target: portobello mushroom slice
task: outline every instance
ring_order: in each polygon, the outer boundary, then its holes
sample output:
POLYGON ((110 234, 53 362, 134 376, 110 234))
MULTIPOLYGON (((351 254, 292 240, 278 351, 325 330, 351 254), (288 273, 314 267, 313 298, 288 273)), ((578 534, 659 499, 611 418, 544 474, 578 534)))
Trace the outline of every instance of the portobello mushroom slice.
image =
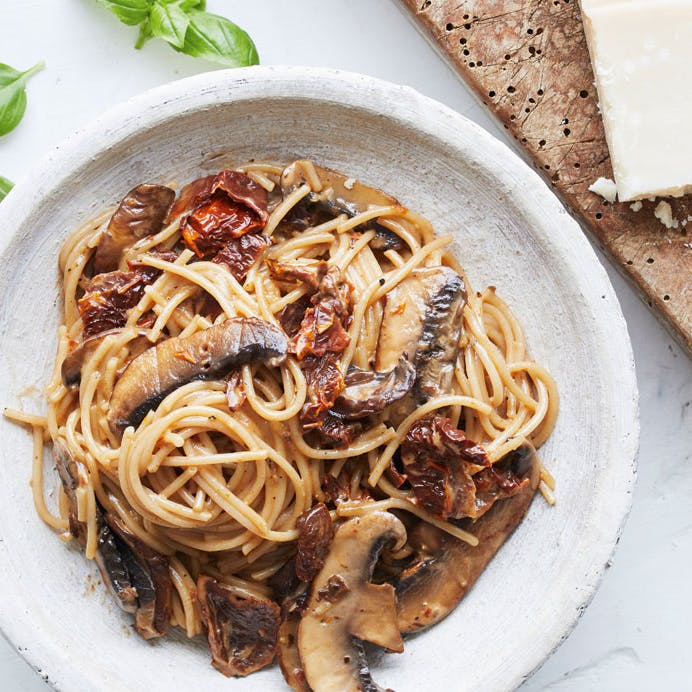
MULTIPOLYGON (((131 581, 130 575, 124 563, 122 547, 104 520, 101 508, 97 504, 96 511, 97 526, 99 530, 95 560, 102 576, 103 581, 121 608, 127 612, 134 613, 137 607, 137 592, 131 581)), ((86 523, 79 520, 78 515, 76 492, 79 487, 85 487, 88 481, 88 473, 84 465, 73 457, 65 443, 59 439, 53 443, 53 451, 57 469, 68 501, 70 532, 82 547, 86 546, 87 534, 86 523)))
POLYGON ((121 552, 124 566, 127 570, 137 594, 137 607, 135 615, 135 629, 146 640, 164 635, 169 628, 172 605, 172 597, 173 585, 170 575, 168 558, 146 544, 138 537, 115 515, 107 513, 106 518, 108 525, 122 543, 124 548, 121 552))
POLYGON ((396 366, 386 372, 363 370, 354 366, 350 367, 345 378, 345 387, 335 402, 332 412, 347 420, 356 420, 380 412, 409 393, 414 384, 416 373, 414 365, 402 354, 396 366))
POLYGON ((324 566, 313 581, 307 605, 298 629, 298 647, 308 686, 320 692, 354 692, 362 690, 369 677, 354 639, 366 640, 395 652, 403 652, 403 644, 396 621, 396 605, 393 587, 389 584, 376 585, 370 582, 375 564, 385 545, 392 544, 396 548, 402 546, 406 539, 406 531, 401 521, 392 514, 380 511, 372 511, 360 517, 352 517, 338 528, 324 566))
POLYGON ((175 197, 175 192, 166 186, 151 184, 141 184, 130 190, 120 203, 110 220, 107 228, 102 234, 95 252, 93 264, 95 274, 117 270, 124 251, 140 239, 160 231, 175 197))
POLYGON ((139 598, 139 592, 128 564, 132 554, 127 547, 117 538, 104 520, 99 510, 99 523, 100 527, 98 539, 98 545, 95 558, 104 582, 119 606, 127 613, 136 614, 138 610, 139 598))
POLYGON ((473 547, 424 522, 416 526, 409 534, 409 543, 417 548, 418 556, 416 562, 401 573, 396 582, 397 608, 397 621, 401 633, 411 633, 427 628, 447 616, 468 592, 492 558, 522 520, 528 510, 539 482, 539 462, 534 447, 526 441, 521 447, 508 455, 507 462, 513 464, 518 474, 531 480, 523 491, 496 502, 481 518, 472 523, 468 520, 468 527, 478 539, 478 547, 473 547))
POLYGON ((409 411, 433 397, 448 392, 452 382, 462 324, 461 314, 466 300, 466 291, 462 278, 449 267, 440 266, 415 270, 388 293, 379 336, 375 367, 379 371, 387 371, 395 367, 403 355, 413 363, 417 372, 411 400, 407 402, 409 411))
MULTIPOLYGON (((305 213, 311 208, 333 214, 345 214, 352 217, 369 210, 370 207, 401 206, 396 199, 380 190, 364 185, 353 178, 349 178, 335 170, 321 167, 308 160, 297 160, 285 168, 280 179, 281 190, 284 197, 306 183, 311 187, 311 191, 297 207, 297 213, 305 213)), ((363 228, 373 228, 376 232, 376 236, 371 242, 372 248, 384 250, 391 249, 401 250, 406 244, 393 232, 372 221, 364 224, 363 228)), ((297 217, 298 222, 308 225, 308 220, 297 217)))
POLYGON ((254 361, 262 361, 271 366, 279 365, 285 358, 288 343, 285 334, 278 328, 265 321, 252 317, 241 317, 230 319, 189 336, 170 338, 146 350, 131 361, 116 384, 111 395, 108 419, 114 433, 121 434, 127 426, 139 424, 149 410, 154 409, 172 391, 190 381, 216 378, 235 368, 254 361))
POLYGON ((202 618, 207 628, 209 647, 212 654, 212 665, 223 674, 227 676, 245 676, 268 665, 273 661, 276 651, 280 612, 279 606, 271 600, 238 597, 227 587, 208 576, 202 575, 197 580, 197 593, 201 608, 202 618))
MULTIPOLYGON (((122 334, 122 329, 118 328, 96 334, 87 338, 64 358, 61 368, 61 375, 63 383, 66 387, 74 386, 79 384, 81 379, 81 373, 84 362, 88 359, 107 336, 122 334)), ((149 331, 142 329, 138 329, 136 338, 129 342, 130 351, 141 352, 146 348, 145 344, 152 345, 145 339, 149 331)))
POLYGON ((299 625, 307 594, 305 593, 298 597, 285 601, 281 608, 281 619, 278 632, 277 653, 277 659, 282 673, 288 685, 296 692, 310 692, 311 689, 307 683, 297 644, 299 625))

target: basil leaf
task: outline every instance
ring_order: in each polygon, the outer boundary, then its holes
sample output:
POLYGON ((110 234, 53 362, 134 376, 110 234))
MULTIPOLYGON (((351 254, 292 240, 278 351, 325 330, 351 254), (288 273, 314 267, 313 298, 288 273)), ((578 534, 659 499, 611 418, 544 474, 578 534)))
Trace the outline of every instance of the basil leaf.
POLYGON ((6 64, 0 64, 0 136, 7 134, 15 128, 21 120, 25 112, 27 99, 25 89, 27 80, 34 74, 44 68, 43 60, 28 70, 20 72, 6 64))
POLYGON ((171 4, 179 6, 183 11, 188 12, 191 10, 197 10, 204 11, 206 8, 206 0, 159 0, 165 4, 171 4))
POLYGON ((252 40, 246 32, 229 20, 220 16, 200 11, 192 11, 190 15, 190 22, 185 37, 185 41, 181 49, 183 53, 232 67, 238 67, 258 64, 259 58, 256 48, 252 40))
POLYGON ((179 5, 172 3, 164 4, 160 2, 155 2, 151 10, 150 18, 151 28, 151 33, 158 38, 163 39, 176 48, 182 48, 185 41, 185 36, 190 20, 186 13, 179 5))
POLYGON ((148 18, 150 10, 154 0, 96 0, 102 5, 109 9, 112 13, 116 15, 121 22, 128 25, 135 25, 139 24, 148 18))
POLYGON ((0 201, 6 197, 6 196, 13 187, 13 183, 9 180, 1 176, 0 177, 0 201))

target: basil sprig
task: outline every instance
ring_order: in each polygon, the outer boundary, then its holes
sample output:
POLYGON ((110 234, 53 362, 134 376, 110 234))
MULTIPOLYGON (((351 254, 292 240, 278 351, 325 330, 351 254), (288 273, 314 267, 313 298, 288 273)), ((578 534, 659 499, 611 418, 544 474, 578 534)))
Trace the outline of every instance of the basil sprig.
POLYGON ((14 184, 9 180, 1 176, 0 177, 0 202, 4 199, 12 188, 14 184))
POLYGON ((23 72, 17 70, 6 64, 0 63, 0 136, 6 135, 18 125, 22 118, 26 109, 27 100, 25 86, 29 78, 44 67, 44 62, 42 61, 33 67, 23 72))
POLYGON ((151 38, 163 39, 176 51, 231 67, 238 67, 258 64, 259 58, 256 47, 247 33, 227 18, 206 12, 206 0, 98 0, 125 24, 140 27, 135 47, 140 48, 151 38))

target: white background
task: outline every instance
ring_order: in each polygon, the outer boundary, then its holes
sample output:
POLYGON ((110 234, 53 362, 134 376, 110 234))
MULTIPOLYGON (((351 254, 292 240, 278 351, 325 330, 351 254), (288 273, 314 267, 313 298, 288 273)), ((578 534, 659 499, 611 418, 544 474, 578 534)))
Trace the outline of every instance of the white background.
MULTIPOLYGON (((688 671, 692 614, 692 404, 692 364, 609 263, 604 260, 623 308, 633 342, 641 400, 641 445, 638 482, 632 511, 614 559, 595 598, 570 637, 521 690, 527 692, 535 690, 633 692, 658 689, 692 690, 688 671)), ((22 70, 45 58, 48 67, 30 81, 28 112, 17 130, 0 140, 0 175, 19 181, 54 145, 107 108, 150 87, 215 67, 211 64, 176 54, 165 45, 153 41, 140 52, 133 49, 136 31, 125 26, 93 0, 1 0, 0 5, 0 60, 22 70)), ((327 66, 366 73, 410 86, 456 109, 504 140, 505 136, 391 0, 208 0, 208 9, 233 19, 254 36, 263 64, 297 64, 327 66)), ((45 692, 48 688, 5 641, 0 638, 0 691, 45 692)), ((0 228, 2 235, 13 229, 0 228)))

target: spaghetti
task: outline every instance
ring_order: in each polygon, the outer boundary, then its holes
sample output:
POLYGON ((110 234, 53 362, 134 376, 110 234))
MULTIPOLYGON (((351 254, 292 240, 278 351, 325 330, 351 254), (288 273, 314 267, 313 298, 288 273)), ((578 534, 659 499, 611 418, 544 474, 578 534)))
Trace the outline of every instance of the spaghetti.
MULTIPOLYGON (((69 235, 58 257, 65 300, 55 366, 46 390, 46 417, 6 410, 7 416, 34 428, 33 492, 38 515, 67 541, 79 530, 87 558, 99 557, 105 515, 121 542, 163 556, 172 585, 167 620, 193 636, 204 631, 206 622, 197 592, 200 577, 211 578, 239 599, 276 598, 276 578, 295 555, 301 517, 322 502, 336 524, 372 511, 392 511, 410 524, 417 518, 470 545, 477 544, 470 512, 455 511, 458 494, 443 507, 425 495, 418 461, 405 465, 407 449, 418 459, 425 421, 438 426, 425 445, 447 440, 445 449, 465 449, 464 464, 472 481, 530 440, 537 448, 548 438, 557 417, 558 395, 549 372, 528 357, 522 327, 492 286, 476 293, 449 249, 450 237, 435 237, 430 222, 383 194, 307 161, 287 167, 254 162, 186 186, 160 226, 124 244, 111 208, 69 235), (193 376, 164 391, 135 424, 114 425, 111 411, 128 368, 142 354, 170 340, 182 345, 173 356, 187 367, 193 337, 231 321, 255 320, 285 334, 289 349, 279 365, 258 357, 212 377, 193 376), (439 371, 432 392, 421 384, 420 344, 430 326, 422 327, 418 341, 393 353, 382 346, 389 322, 416 313, 409 294, 418 280, 423 297, 432 295, 428 275, 448 291, 450 276, 463 291, 448 383, 442 388, 439 371), (68 457, 72 475, 60 490, 57 515, 43 500, 42 445, 49 439, 68 457), (356 413, 348 392, 359 392, 356 374, 369 388, 368 408, 356 413), (121 253, 112 262, 103 249, 106 235, 121 253), (66 379, 66 368, 77 358, 78 381, 66 379), (389 356, 388 381, 377 369, 389 356), (111 270, 95 274, 94 262, 111 270), (105 303, 113 314, 101 314, 105 303)), ((413 553, 413 547, 399 547, 382 558, 391 565, 413 553)), ((552 503, 553 478, 541 467, 540 489, 552 503)), ((444 470, 434 478, 440 489, 454 485, 444 470)), ((435 342, 447 327, 438 320, 435 342)))

